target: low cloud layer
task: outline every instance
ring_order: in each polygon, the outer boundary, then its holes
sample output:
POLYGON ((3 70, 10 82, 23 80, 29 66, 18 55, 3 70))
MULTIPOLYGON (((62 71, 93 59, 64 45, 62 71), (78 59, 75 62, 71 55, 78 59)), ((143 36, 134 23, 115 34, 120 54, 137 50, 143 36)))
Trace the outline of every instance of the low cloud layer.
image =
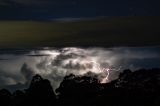
POLYGON ((53 87, 55 90, 59 85, 62 80, 63 80, 64 76, 71 74, 80 75, 93 75, 89 72, 95 73, 99 79, 101 81, 105 79, 108 74, 106 71, 102 71, 103 68, 110 68, 108 80, 105 82, 108 82, 114 79, 116 79, 121 71, 129 68, 133 70, 141 68, 160 68, 160 48, 158 47, 154 47, 132 48, 125 47, 115 48, 81 48, 72 47, 68 48, 63 48, 59 49, 53 48, 47 48, 40 50, 41 49, 29 50, 20 50, 22 51, 17 50, 13 50, 13 54, 11 50, 9 54, 8 51, 2 51, 1 49, 0 56, 0 87, 2 87, 14 85, 19 84, 28 86, 27 85, 31 79, 33 75, 38 74, 43 75, 41 76, 50 80, 53 87), (15 51, 18 53, 16 55, 15 51))

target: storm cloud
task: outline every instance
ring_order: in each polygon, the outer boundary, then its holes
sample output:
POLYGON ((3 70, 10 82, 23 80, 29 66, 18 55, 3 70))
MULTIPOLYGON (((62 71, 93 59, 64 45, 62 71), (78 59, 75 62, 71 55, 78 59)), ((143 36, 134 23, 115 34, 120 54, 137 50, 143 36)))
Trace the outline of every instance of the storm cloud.
POLYGON ((38 74, 42 75, 41 76, 50 80, 54 90, 58 87, 61 81, 63 80, 64 76, 71 74, 80 75, 88 75, 93 76, 97 78, 101 81, 102 80, 104 80, 107 75, 106 71, 101 71, 101 69, 106 68, 110 68, 110 73, 107 82, 111 81, 117 78, 120 72, 121 72, 125 69, 129 69, 128 68, 133 70, 143 68, 160 68, 160 48, 158 47, 130 47, 108 48, 83 48, 72 47, 68 47, 64 48, 58 48, 32 49, 29 51, 24 50, 19 51, 22 53, 16 54, 15 51, 20 52, 15 50, 12 52, 8 53, 8 49, 5 55, 5 50, 2 51, 4 52, 0 52, 0 59, 1 57, 0 64, 0 87, 4 87, 6 86, 20 84, 25 85, 27 86, 33 75, 38 74))

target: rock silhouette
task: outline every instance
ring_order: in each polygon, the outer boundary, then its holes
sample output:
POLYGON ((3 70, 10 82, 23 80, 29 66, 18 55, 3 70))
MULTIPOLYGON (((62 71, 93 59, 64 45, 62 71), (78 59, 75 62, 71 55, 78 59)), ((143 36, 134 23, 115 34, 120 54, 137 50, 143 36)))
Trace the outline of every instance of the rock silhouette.
POLYGON ((144 106, 142 105, 149 106, 160 106, 160 69, 149 69, 151 70, 141 69, 136 71, 132 71, 128 69, 129 70, 124 70, 119 76, 119 78, 109 83, 104 84, 100 84, 98 79, 88 76, 76 76, 72 74, 65 77, 64 78, 59 87, 56 91, 56 96, 53 90, 49 80, 45 79, 44 79, 39 75, 38 74, 34 76, 33 77, 30 84, 29 88, 26 89, 22 91, 18 90, 11 94, 8 90, 4 89, 0 89, 0 105, 3 106, 63 106, 67 105, 72 106, 79 106, 90 105, 97 106, 101 105, 110 106, 144 106))

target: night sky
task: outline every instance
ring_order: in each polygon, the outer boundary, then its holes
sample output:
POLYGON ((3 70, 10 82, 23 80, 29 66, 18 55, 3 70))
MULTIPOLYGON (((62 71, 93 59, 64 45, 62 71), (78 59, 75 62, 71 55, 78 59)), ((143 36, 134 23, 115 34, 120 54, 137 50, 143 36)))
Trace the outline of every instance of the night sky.
POLYGON ((160 68, 160 27, 159 29, 160 21, 160 11, 159 1, 147 0, 0 0, 0 88, 4 87, 12 90, 25 88, 33 75, 37 74, 37 73, 50 80, 54 89, 56 89, 65 76, 71 74, 80 75, 84 75, 88 72, 93 72, 97 74, 101 80, 111 81, 117 78, 120 73, 125 69, 134 69, 132 70, 143 68, 160 68), (121 70, 117 71, 110 71, 109 80, 105 79, 107 74, 98 69, 109 67, 111 66, 118 68, 121 67, 121 70), (98 64, 99 68, 94 64, 94 63, 98 64))
POLYGON ((0 0, 0 14, 1 12, 0 19, 3 20, 51 20, 59 18, 80 18, 89 17, 108 16, 156 16, 160 15, 159 9, 160 10, 159 4, 160 2, 157 0, 158 1, 148 0, 0 0))
POLYGON ((160 35, 159 27, 160 21, 158 16, 160 13, 159 1, 147 0, 84 0, 0 0, 0 47, 33 47, 56 46, 105 46, 109 47, 116 46, 132 46, 159 45, 159 33, 160 35))

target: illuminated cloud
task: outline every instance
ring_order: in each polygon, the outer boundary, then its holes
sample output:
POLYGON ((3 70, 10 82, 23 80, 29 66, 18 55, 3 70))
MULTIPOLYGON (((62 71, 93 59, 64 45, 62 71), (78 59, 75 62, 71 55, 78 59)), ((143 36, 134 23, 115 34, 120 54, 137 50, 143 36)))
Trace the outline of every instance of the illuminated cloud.
POLYGON ((50 80, 53 87, 55 90, 59 85, 62 80, 63 80, 64 76, 71 74, 80 75, 90 75, 92 76, 97 75, 96 77, 101 81, 105 79, 108 74, 104 71, 105 72, 101 71, 101 69, 106 68, 111 68, 109 75, 108 80, 109 81, 116 79, 121 71, 127 68, 133 69, 146 68, 152 68, 156 67, 156 68, 160 66, 160 52, 159 47, 133 48, 126 47, 114 48, 81 48, 71 47, 67 48, 63 48, 59 49, 54 48, 50 48, 39 50, 24 50, 19 51, 19 50, 8 53, 3 53, 6 51, 1 51, 0 54, 0 59, 1 57, 0 64, 0 81, 1 85, 0 86, 12 85, 21 84, 27 84, 31 79, 34 74, 38 74, 43 75, 41 76, 50 80), (18 54, 14 52, 22 52, 18 54))

